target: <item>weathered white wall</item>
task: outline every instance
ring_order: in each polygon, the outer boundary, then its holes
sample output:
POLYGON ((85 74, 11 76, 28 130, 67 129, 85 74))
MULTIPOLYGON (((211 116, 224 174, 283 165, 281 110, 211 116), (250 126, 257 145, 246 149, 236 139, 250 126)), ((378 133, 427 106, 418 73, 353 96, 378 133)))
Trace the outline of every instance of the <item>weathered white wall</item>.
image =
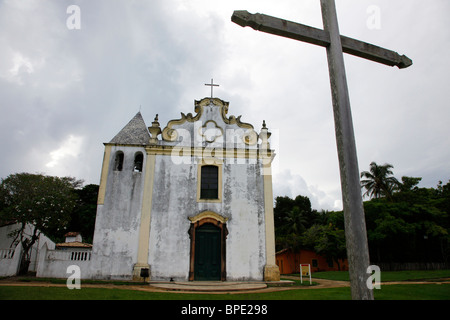
POLYGON ((91 263, 91 278, 127 279, 131 279, 133 267, 137 259, 138 241, 145 170, 146 153, 144 147, 124 146, 112 146, 106 189, 104 205, 98 205, 93 245, 93 257, 91 263), (133 172, 135 154, 140 151, 144 155, 143 172, 133 172), (117 151, 122 151, 124 155, 123 170, 119 171, 114 171, 115 157, 117 151))
POLYGON ((223 210, 231 217, 227 225, 229 233, 226 244, 227 248, 227 280, 263 280, 263 274, 265 263, 265 236, 264 213, 264 193, 260 166, 256 164, 248 165, 229 164, 224 166, 224 187, 223 210))
POLYGON ((226 262, 227 280, 262 280, 265 261, 265 238, 263 186, 259 164, 223 164, 222 186, 223 194, 221 203, 197 202, 197 181, 198 159, 192 158, 192 164, 174 164, 170 156, 156 156, 156 163, 151 221, 149 251, 149 262, 151 269, 152 280, 188 280, 190 253, 190 240, 188 232, 191 224, 188 219, 204 211, 209 210, 229 219, 227 223, 228 235, 226 242, 226 262))
POLYGON ((74 265, 80 267, 80 275, 81 279, 90 278, 91 276, 91 259, 92 255, 90 250, 54 250, 48 248, 47 244, 44 244, 40 249, 39 253, 36 277, 55 278, 67 278, 73 274, 67 272, 68 267, 74 265))
MULTIPOLYGON (((0 249, 4 254, 8 248, 16 249, 17 244, 17 240, 13 243, 15 237, 10 236, 11 233, 20 229, 21 225, 22 224, 17 223, 13 224, 7 225, 0 227, 0 249)), ((37 267, 37 261, 40 247, 41 248, 46 242, 49 248, 54 249, 56 244, 46 236, 40 232, 39 238, 31 248, 29 253, 30 257, 30 262, 29 266, 28 271, 36 271, 37 267)), ((4 261, 0 262, 0 275, 4 275, 4 273, 7 268, 10 271, 7 271, 8 275, 13 275, 11 270, 17 269, 18 267, 10 265, 12 263, 20 263, 20 256, 22 252, 21 246, 19 249, 15 251, 13 259, 7 259, 4 261), (6 264, 8 265, 6 268, 6 264)), ((34 226, 31 224, 27 224, 25 228, 24 235, 30 237, 34 230, 34 226)), ((0 260, 2 257, 0 254, 0 260)))
POLYGON ((197 172, 195 167, 188 164, 173 165, 172 161, 170 156, 157 156, 155 164, 155 175, 153 191, 153 199, 151 213, 151 222, 149 246, 149 263, 151 270, 152 280, 168 280, 171 278, 178 280, 187 280, 189 271, 189 261, 190 241, 188 233, 190 225, 189 216, 193 216, 197 213, 191 209, 195 207, 196 201, 197 184, 196 183, 197 172))
POLYGON ((13 249, 0 249, 0 276, 13 276, 17 274, 19 268, 20 258, 21 260, 22 247, 20 243, 13 249))

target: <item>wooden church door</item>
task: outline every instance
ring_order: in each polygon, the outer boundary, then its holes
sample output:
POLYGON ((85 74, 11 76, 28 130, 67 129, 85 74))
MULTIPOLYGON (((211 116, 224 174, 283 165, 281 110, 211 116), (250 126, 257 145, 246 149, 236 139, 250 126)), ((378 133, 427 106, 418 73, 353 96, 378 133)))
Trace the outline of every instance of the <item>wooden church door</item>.
POLYGON ((202 281, 213 280, 221 280, 221 229, 213 224, 207 223, 195 229, 195 246, 194 275, 194 279, 202 281))

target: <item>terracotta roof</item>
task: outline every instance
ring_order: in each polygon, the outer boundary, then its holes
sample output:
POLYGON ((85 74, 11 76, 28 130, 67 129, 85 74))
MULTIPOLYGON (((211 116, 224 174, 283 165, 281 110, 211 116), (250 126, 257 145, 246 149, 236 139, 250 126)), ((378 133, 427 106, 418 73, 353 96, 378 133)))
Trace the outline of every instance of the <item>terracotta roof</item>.
POLYGON ((80 233, 78 232, 69 232, 65 234, 64 237, 74 237, 78 235, 80 233))
POLYGON ((285 248, 281 250, 277 252, 276 251, 276 255, 283 253, 289 250, 288 248, 285 248))
POLYGON ((56 247, 63 247, 80 248, 92 248, 92 244, 90 244, 79 242, 69 242, 65 243, 60 243, 56 244, 56 247))

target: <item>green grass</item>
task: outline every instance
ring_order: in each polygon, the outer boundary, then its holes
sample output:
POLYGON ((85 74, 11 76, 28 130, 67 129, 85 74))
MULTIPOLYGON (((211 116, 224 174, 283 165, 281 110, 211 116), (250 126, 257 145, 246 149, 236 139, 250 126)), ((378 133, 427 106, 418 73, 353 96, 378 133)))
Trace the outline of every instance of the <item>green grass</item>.
MULTIPOLYGON (((273 292, 269 292, 229 294, 202 294, 167 292, 146 292, 128 289, 126 285, 140 285, 140 283, 121 281, 105 281, 83 280, 81 284, 81 290, 70 290, 65 287, 11 286, 0 286, 0 300, 351 300, 350 287, 336 288, 314 288, 315 284, 309 289, 309 280, 300 285, 298 278, 294 285, 299 289, 273 292), (122 285, 123 289, 115 288, 87 288, 82 286, 88 284, 107 284, 122 285)), ((441 284, 416 284, 382 285, 380 290, 374 290, 375 300, 450 300, 450 282, 445 282, 441 284)), ((403 281, 428 280, 450 278, 450 270, 441 270, 437 271, 415 271, 381 272, 381 282, 392 281, 403 281)), ((349 281, 348 272, 317 272, 312 275, 316 278, 349 281)), ((66 279, 41 279, 33 277, 18 278, 18 282, 50 282, 54 284, 66 284, 66 279)))
MULTIPOLYGON (((81 290, 70 290, 65 287, 26 287, 0 286, 0 300, 351 300, 350 288, 346 287, 340 288, 314 289, 303 289, 261 293, 221 294, 203 294, 156 292, 147 292, 124 289, 92 288, 81 288, 81 290)), ((375 299, 380 300, 450 300, 450 283, 443 284, 428 284, 418 285, 414 284, 396 285, 382 285, 380 290, 374 290, 375 299)))
MULTIPOLYGON (((381 273, 381 282, 402 281, 427 280, 447 278, 450 278, 450 270, 444 270, 424 271, 418 270, 420 271, 397 271, 393 272, 383 271, 381 273)), ((349 275, 347 271, 330 271, 328 272, 318 272, 312 273, 312 277, 314 278, 345 281, 349 281, 349 275)))
POLYGON ((181 293, 147 292, 123 289, 83 288, 80 290, 70 290, 64 287, 14 287, 0 287, 0 299, 5 300, 21 300, 25 299, 34 300, 96 300, 156 300, 312 300, 345 300, 350 299, 350 292, 348 288, 341 288, 310 290, 293 290, 263 293, 241 294, 203 294, 181 293))
POLYGON ((376 300, 450 300, 450 282, 445 284, 418 284, 386 285, 382 285, 380 290, 374 290, 374 296, 376 300))

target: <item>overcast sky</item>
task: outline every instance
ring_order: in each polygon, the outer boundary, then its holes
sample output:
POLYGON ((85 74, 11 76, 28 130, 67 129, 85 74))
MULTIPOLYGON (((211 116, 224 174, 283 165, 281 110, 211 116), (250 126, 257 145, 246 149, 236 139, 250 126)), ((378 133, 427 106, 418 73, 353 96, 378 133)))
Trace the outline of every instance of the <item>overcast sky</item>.
MULTIPOLYGON (((242 121, 252 123, 258 132, 264 119, 273 135, 277 155, 274 165, 274 196, 308 195, 315 209, 342 209, 338 163, 326 52, 324 48, 243 28, 230 21, 234 9, 267 14, 319 28, 323 28, 319 0, 282 0, 272 1, 250 0, 113 0, 2 0, 0 4, 0 149, 1 155, 0 178, 19 172, 42 173, 61 176, 73 176, 88 183, 99 183, 104 146, 140 109, 148 127, 157 113, 162 127, 170 120, 179 118, 181 113, 194 113, 194 101, 210 95, 210 88, 203 85, 212 79, 221 86, 215 89, 214 95, 230 103, 229 115, 242 116, 242 121), (80 10, 79 21, 70 8, 75 4, 80 10)), ((357 147, 360 171, 368 170, 370 162, 393 164, 395 177, 407 176, 422 177, 421 187, 435 187, 440 179, 446 183, 450 178, 450 110, 449 105, 450 79, 450 29, 448 19, 450 4, 449 0, 336 0, 341 34, 403 53, 413 60, 413 66, 402 70, 346 55, 345 60, 357 147)))

